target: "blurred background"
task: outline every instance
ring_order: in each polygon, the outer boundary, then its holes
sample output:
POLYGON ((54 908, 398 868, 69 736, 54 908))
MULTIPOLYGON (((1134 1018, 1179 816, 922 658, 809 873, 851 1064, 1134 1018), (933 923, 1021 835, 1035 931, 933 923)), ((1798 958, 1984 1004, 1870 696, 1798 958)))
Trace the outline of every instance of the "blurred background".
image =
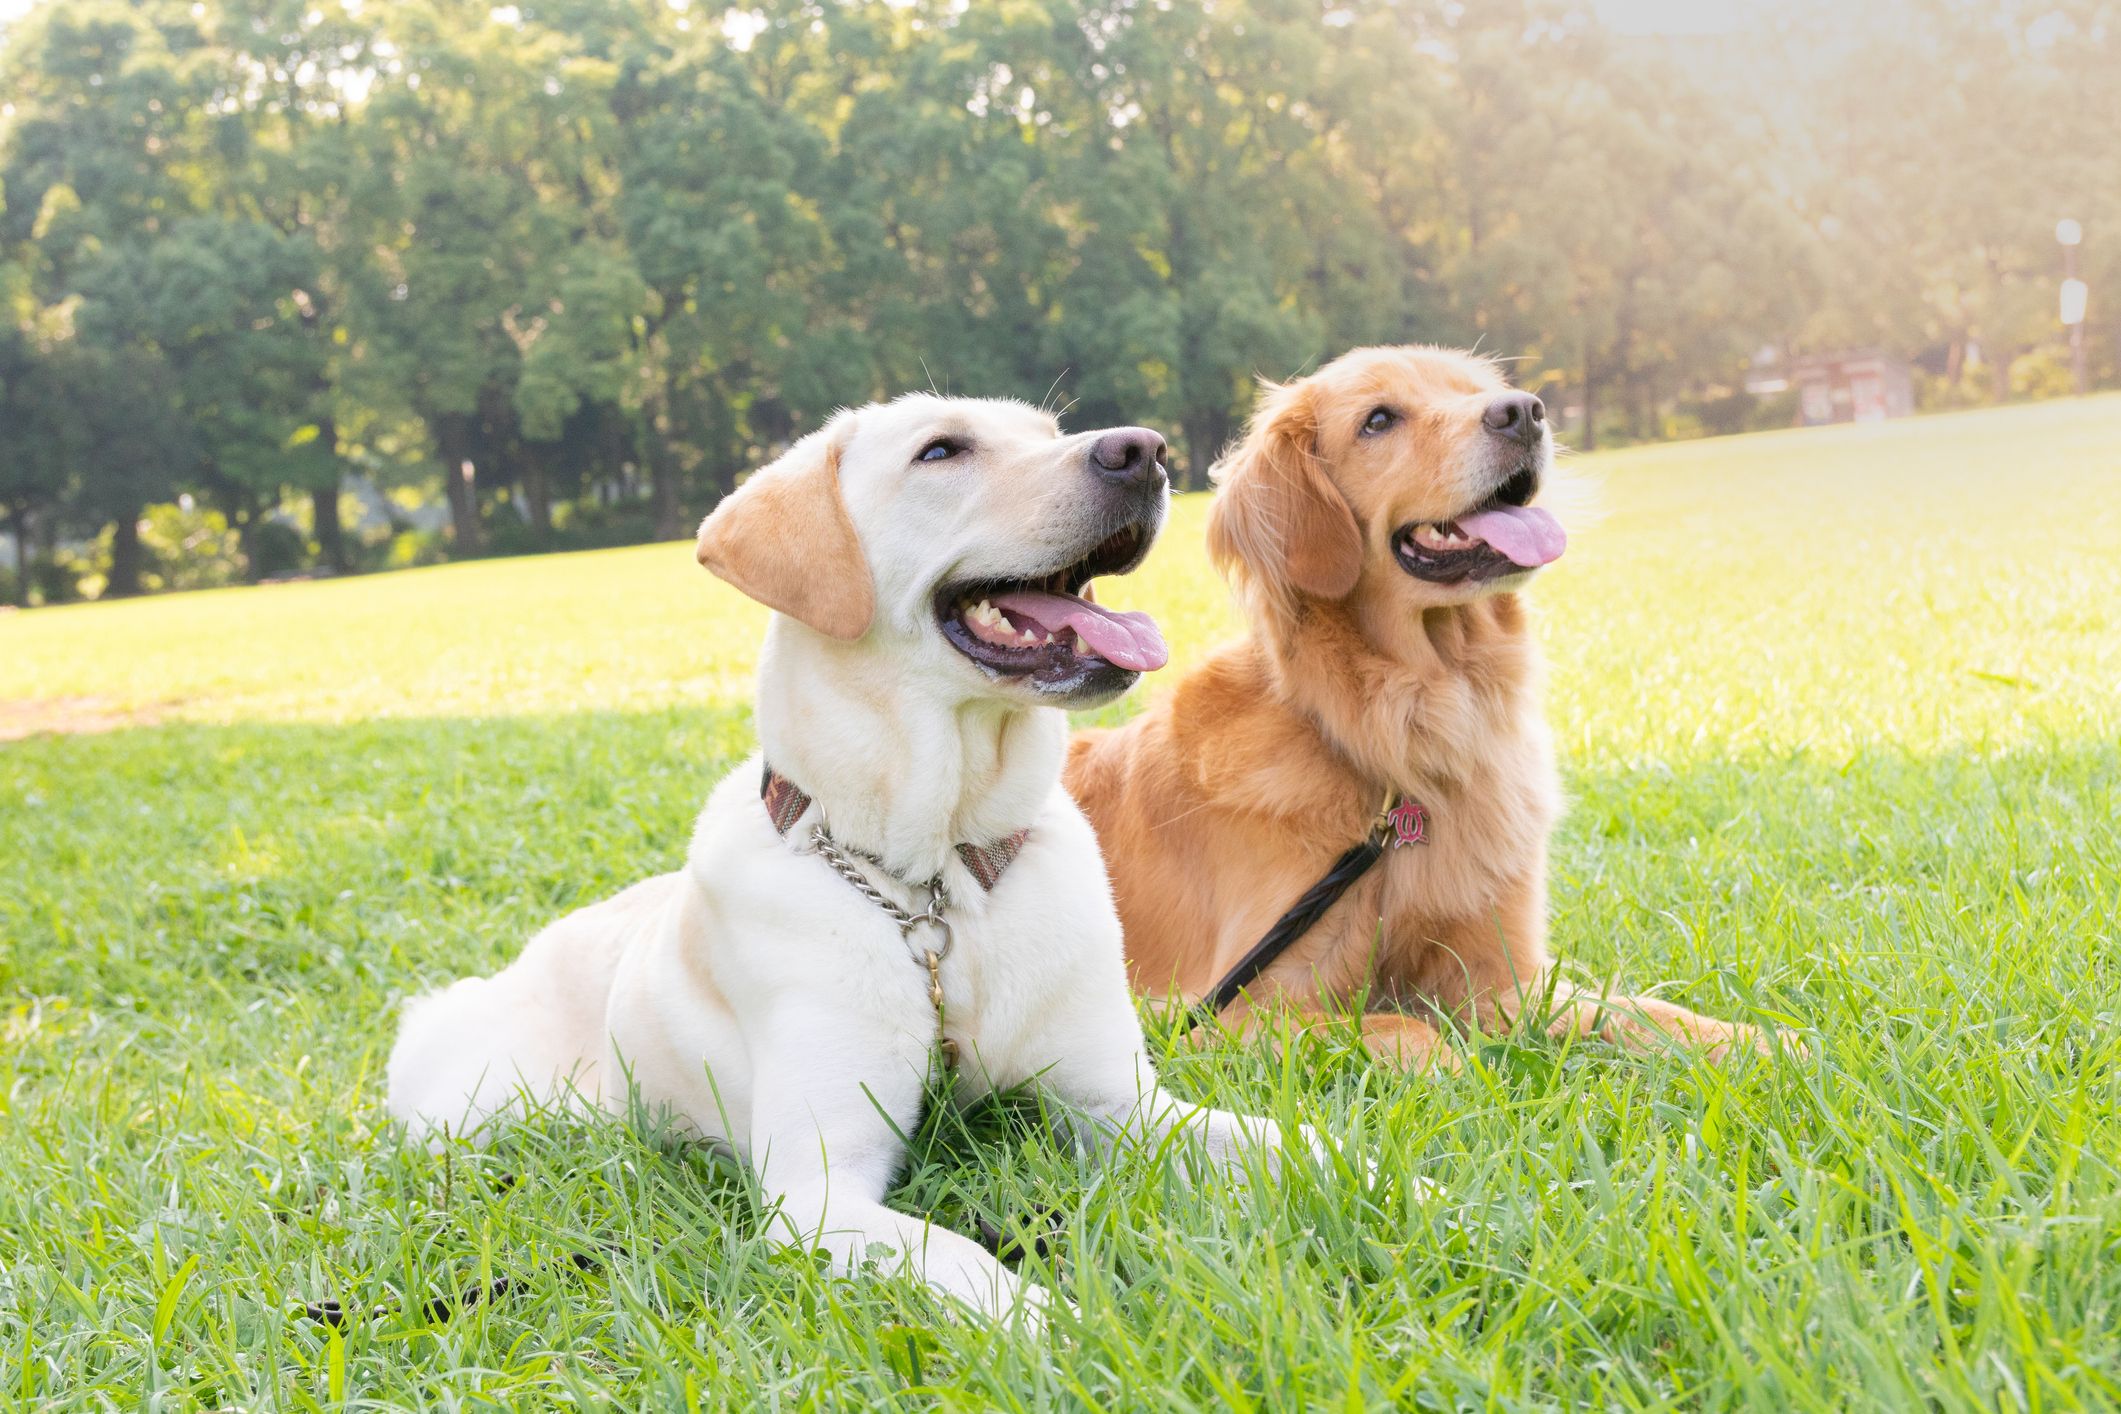
POLYGON ((2121 382, 2121 5, 2104 0, 1607 0, 1603 3, 1221 0, 784 3, 728 10, 693 0, 255 0, 0 0, 0 599, 21 605, 680 536, 745 472, 840 405, 916 388, 1045 400, 1079 426, 1141 421, 1172 437, 1175 476, 1192 488, 1249 409, 1258 377, 1289 377, 1356 343, 1417 340, 1480 347, 1547 400, 1579 449, 2051 397, 2121 382))

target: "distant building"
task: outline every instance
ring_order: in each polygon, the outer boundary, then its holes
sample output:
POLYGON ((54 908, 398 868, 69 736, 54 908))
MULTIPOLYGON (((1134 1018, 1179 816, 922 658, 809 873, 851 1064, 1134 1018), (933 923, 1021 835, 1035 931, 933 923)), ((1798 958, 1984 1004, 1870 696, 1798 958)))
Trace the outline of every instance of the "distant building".
POLYGON ((1795 389, 1797 393, 1797 420, 1800 425, 1881 421, 1910 415, 1914 409, 1913 366, 1897 356, 1876 349, 1846 351, 1797 357, 1780 368, 1757 359, 1747 382, 1747 390, 1763 398, 1795 389))

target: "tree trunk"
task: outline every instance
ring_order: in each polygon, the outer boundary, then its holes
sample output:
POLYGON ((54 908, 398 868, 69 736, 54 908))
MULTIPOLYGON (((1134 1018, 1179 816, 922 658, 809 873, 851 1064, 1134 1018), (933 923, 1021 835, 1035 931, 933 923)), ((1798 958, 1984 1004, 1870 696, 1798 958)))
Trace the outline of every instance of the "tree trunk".
POLYGON ((434 429, 438 452, 443 463, 444 483, 451 514, 454 546, 460 555, 477 554, 484 545, 470 451, 471 438, 467 415, 445 414, 435 419, 434 429))
POLYGON ((1596 449, 1596 405, 1594 399, 1596 388, 1593 357, 1587 352, 1585 356, 1581 391, 1582 423, 1577 450, 1588 452, 1596 449))
POLYGON ((9 507, 10 527, 15 544, 16 564, 13 591, 13 602, 20 607, 27 608, 29 604, 32 550, 27 524, 28 514, 21 505, 9 507))
POLYGON ((2000 404, 2008 401, 2011 393, 2010 374, 2014 355, 2009 351, 1998 348, 1991 357, 1989 364, 1991 375, 1993 400, 2000 404))
POLYGON ((334 574, 347 574, 352 569, 338 504, 342 479, 337 470, 338 449, 335 419, 327 415, 319 421, 318 441, 333 459, 334 469, 329 487, 312 488, 313 525, 322 559, 334 574))
POLYGON ((610 408, 600 417, 597 438, 597 466, 591 484, 601 501, 604 487, 598 483, 622 483, 633 458, 631 448, 626 437, 626 420, 616 408, 610 408))
POLYGON ((141 592, 142 549, 138 528, 142 508, 136 507, 116 518, 114 532, 111 569, 102 597, 111 598, 135 596, 141 592))
POLYGON ((58 516, 55 508, 49 508, 34 523, 35 558, 46 564, 55 564, 57 557, 58 516))
POLYGON ((540 538, 549 537, 552 529, 552 517, 550 479, 546 459, 549 448, 543 444, 525 441, 522 446, 522 487, 531 525, 540 538))
POLYGON ((321 557, 334 574, 347 574, 351 569, 339 508, 340 488, 336 482, 329 487, 313 488, 311 492, 314 527, 321 557))
POLYGON ((316 549, 335 575, 344 575, 355 567, 346 556, 346 526, 339 525, 339 482, 310 489, 310 519, 316 523, 316 549))
POLYGON ((1624 417, 1627 438, 1636 443, 1649 439, 1647 410, 1651 398, 1645 388, 1642 369, 1623 361, 1617 376, 1620 386, 1621 409, 1624 417))
POLYGON ((472 462, 457 457, 449 461, 444 468, 445 484, 451 513, 453 542, 459 554, 478 554, 483 547, 483 536, 478 513, 476 490, 471 480, 472 462))
POLYGON ((1209 482, 1208 472, 1221 452, 1231 433, 1231 420, 1226 409, 1202 407, 1182 414, 1180 424, 1186 443, 1186 459, 1178 477, 1174 478, 1174 490, 1191 491, 1207 489, 1209 482))
POLYGON ((688 532, 679 496, 677 460, 651 417, 644 426, 641 442, 642 461, 650 479, 654 540, 663 541, 687 538, 688 532))

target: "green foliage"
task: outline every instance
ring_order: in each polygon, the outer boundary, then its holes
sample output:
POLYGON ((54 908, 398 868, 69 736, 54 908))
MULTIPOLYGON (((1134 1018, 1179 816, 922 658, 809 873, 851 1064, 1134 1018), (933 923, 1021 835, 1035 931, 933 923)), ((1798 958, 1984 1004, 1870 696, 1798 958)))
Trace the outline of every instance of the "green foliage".
POLYGON ((2051 398, 2065 395, 2071 387, 2069 357, 2066 351, 2042 349, 2027 354, 2014 361, 2010 371, 2011 392, 2015 396, 2029 398, 2051 398))
MULTIPOLYGON (((641 1120, 530 1123, 489 1152, 431 1155, 388 1127, 381 1071, 403 996, 510 957, 542 922, 679 861, 704 792, 752 746, 746 707, 763 616, 672 545, 0 616, 0 699, 44 714, 7 725, 137 726, 0 747, 0 1398, 29 1407, 1439 1409, 2112 1409, 2121 1399, 2114 1234, 2121 1229, 2121 978, 2112 966, 2121 898, 2121 505, 2109 491, 2121 400, 2107 397, 1869 427, 1802 430, 1585 457, 1610 506, 1534 589, 1570 803, 1553 864, 1555 946, 1569 962, 1714 1012, 1796 1028, 1813 1056, 1773 1065, 1515 1039, 1475 1045, 1467 1074, 1422 1080, 1372 1070, 1345 1038, 1195 1051, 1161 1030, 1155 1042, 1180 1093, 1318 1123, 1377 1164, 1242 1186, 1192 1180, 1183 1151, 1087 1163, 1021 1102, 924 1125, 894 1201, 950 1227, 1060 1209, 1057 1257, 1036 1266, 1081 1308, 1045 1345, 955 1321, 904 1279, 832 1280, 804 1257, 768 1252, 755 1199, 735 1169, 641 1120), (334 1334, 298 1309, 324 1298, 396 1308, 334 1334), (439 1321, 417 1307, 506 1273, 506 1296, 439 1321)), ((1143 571, 1108 588, 1114 602, 1153 608, 1184 665, 1236 626, 1202 548, 1205 497, 1185 497, 1143 571)))
POLYGON ((151 507, 143 518, 141 537, 148 562, 149 587, 182 590, 222 587, 242 580, 245 566, 241 536, 220 511, 207 507, 167 504, 151 507))
MULTIPOLYGON (((2121 284, 2121 50, 2102 0, 2008 7, 1972 0, 1762 6, 1734 35, 1676 41, 1614 34, 1574 0, 1316 6, 1291 0, 831 3, 785 0, 716 15, 659 0, 485 6, 446 0, 42 0, 0 46, 0 516, 39 546, 92 535, 182 491, 217 506, 241 533, 362 469, 443 490, 455 553, 563 543, 569 507, 638 498, 644 533, 676 537, 746 470, 841 405, 921 386, 1064 402, 1079 423, 1146 422, 1168 432, 1181 480, 1194 486, 1249 409, 1257 379, 1290 376, 1354 344, 1420 339, 1486 348, 1571 414, 1578 445, 1784 421, 1733 392, 1756 353, 1873 345, 1950 369, 1937 406, 2055 393, 2054 218, 2085 220, 2084 272, 2102 292, 2121 284), (144 465, 133 429, 92 404, 129 395, 167 426, 165 454, 144 465)), ((2109 320, 2090 331, 2094 377, 2120 375, 2109 320)), ((318 555, 345 567, 364 552, 322 524, 318 555)))
POLYGON ((307 541, 298 529, 284 521, 266 520, 254 526, 244 540, 244 548, 250 574, 255 578, 275 578, 292 573, 301 567, 308 555, 307 541))

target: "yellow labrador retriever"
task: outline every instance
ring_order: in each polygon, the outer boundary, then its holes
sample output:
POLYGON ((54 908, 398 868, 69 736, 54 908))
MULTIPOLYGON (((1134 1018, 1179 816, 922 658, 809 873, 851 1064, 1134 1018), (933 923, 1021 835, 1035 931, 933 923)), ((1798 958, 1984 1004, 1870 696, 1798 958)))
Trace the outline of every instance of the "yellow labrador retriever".
POLYGON ((717 785, 698 820, 685 865, 550 925, 498 976, 463 980, 410 1004, 388 1070, 390 1108, 417 1132, 477 1127, 522 1099, 621 1105, 628 1075, 641 1100, 745 1156, 776 1203, 776 1240, 824 1244, 842 1272, 884 1252, 943 1292, 990 1313, 1039 1315, 1048 1301, 969 1240, 882 1205, 931 1075, 954 1074, 959 1099, 1031 1081, 1048 1089, 1091 1143, 1192 1128, 1218 1160, 1257 1144, 1270 1161, 1281 1140, 1272 1122, 1183 1105, 1158 1087, 1131 1002, 1113 900, 1090 826, 1059 784, 1068 709, 1111 700, 1167 656, 1152 621, 1095 604, 1089 581, 1135 567, 1161 526, 1167 500, 1162 438, 1139 427, 1062 437, 1052 417, 1022 404, 914 396, 841 414, 731 496, 701 527, 698 558, 715 573, 774 610, 759 668, 756 721, 761 752, 717 785))

